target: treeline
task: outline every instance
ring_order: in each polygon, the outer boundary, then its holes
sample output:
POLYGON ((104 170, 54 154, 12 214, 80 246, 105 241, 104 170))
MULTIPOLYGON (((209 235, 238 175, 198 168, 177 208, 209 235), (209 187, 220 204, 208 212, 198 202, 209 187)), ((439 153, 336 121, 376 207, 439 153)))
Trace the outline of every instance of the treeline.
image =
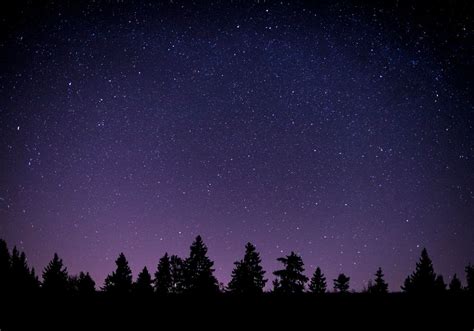
MULTIPOLYGON (((165 254, 159 261, 153 277, 145 266, 141 271, 134 283, 132 273, 125 256, 122 252, 115 262, 117 267, 106 279, 99 291, 112 295, 138 294, 145 296, 161 296, 183 294, 216 294, 221 292, 243 295, 257 295, 263 293, 267 280, 261 264, 261 258, 254 245, 247 243, 243 259, 234 263, 231 280, 227 286, 220 285, 214 275, 214 263, 207 255, 207 248, 201 237, 197 236, 190 248, 189 256, 184 259, 178 256, 165 254)), ((0 294, 25 295, 40 293, 51 295, 69 295, 91 296, 97 292, 96 284, 88 272, 82 272, 72 277, 57 254, 42 271, 42 282, 33 268, 28 267, 26 256, 15 247, 10 252, 5 241, 0 239, 0 294)), ((419 260, 413 273, 407 277, 401 289, 405 292, 425 295, 447 293, 461 294, 459 293, 474 294, 474 267, 470 264, 465 268, 466 276, 466 287, 462 286, 460 279, 454 274, 448 286, 441 275, 435 273, 432 262, 425 248, 423 249, 419 260)), ((329 292, 327 280, 321 269, 317 267, 310 280, 306 275, 302 258, 292 251, 289 255, 276 259, 282 264, 282 268, 273 272, 273 293, 282 294, 297 294, 309 292, 319 296, 329 292)), ((363 292, 381 295, 388 293, 388 285, 384 278, 383 269, 377 268, 374 279, 369 282, 363 292)), ((339 293, 350 293, 350 277, 342 273, 333 282, 333 291, 339 293)))

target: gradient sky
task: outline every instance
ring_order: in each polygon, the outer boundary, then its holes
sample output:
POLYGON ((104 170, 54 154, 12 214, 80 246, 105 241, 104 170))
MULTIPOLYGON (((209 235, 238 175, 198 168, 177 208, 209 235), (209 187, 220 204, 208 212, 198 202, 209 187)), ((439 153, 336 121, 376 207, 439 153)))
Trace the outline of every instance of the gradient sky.
POLYGON ((268 279, 278 266, 276 258, 293 250, 303 256, 308 276, 319 265, 330 281, 341 271, 351 277, 351 288, 360 290, 380 265, 392 290, 398 290, 403 280, 413 269, 422 247, 427 247, 436 268, 448 282, 455 271, 465 283, 463 267, 474 260, 474 182, 473 45, 472 4, 468 1, 430 7, 387 1, 383 7, 346 2, 325 3, 242 1, 212 3, 123 1, 58 3, 18 1, 15 8, 1 8, 0 37, 0 237, 25 250, 30 264, 40 271, 57 251, 71 273, 90 271, 99 286, 115 266, 114 261, 123 250, 135 274, 145 265, 154 272, 159 258, 166 252, 186 256, 193 238, 200 233, 209 247, 218 279, 227 284, 235 260, 242 258, 245 242, 252 241, 261 253, 268 279))

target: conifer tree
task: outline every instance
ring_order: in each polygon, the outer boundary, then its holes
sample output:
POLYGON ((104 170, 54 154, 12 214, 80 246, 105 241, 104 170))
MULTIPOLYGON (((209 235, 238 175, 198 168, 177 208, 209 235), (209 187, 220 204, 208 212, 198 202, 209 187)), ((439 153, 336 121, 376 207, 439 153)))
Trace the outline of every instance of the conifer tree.
POLYGON ((324 275, 319 267, 317 267, 311 279, 309 287, 310 292, 316 294, 322 294, 326 293, 327 289, 326 279, 324 275))
POLYGON ((155 273, 154 287, 157 294, 164 295, 170 294, 172 291, 172 280, 171 267, 170 258, 166 252, 165 255, 160 259, 157 267, 157 271, 155 273))
POLYGON ((295 294, 302 293, 305 288, 305 284, 309 279, 303 274, 304 270, 304 264, 302 258, 298 255, 293 252, 285 257, 281 257, 276 260, 283 264, 284 268, 273 273, 277 278, 273 283, 275 292, 285 294, 295 294))
POLYGON ((462 286, 461 282, 457 276, 458 275, 454 274, 452 279, 449 285, 449 290, 451 293, 455 293, 457 294, 461 292, 462 292, 462 286))
POLYGON ((334 289, 336 292, 343 293, 347 293, 349 289, 349 285, 350 277, 348 277, 342 273, 338 275, 338 278, 334 279, 334 289))
POLYGON ((139 295, 144 295, 142 296, 150 295, 153 293, 153 289, 151 276, 148 270, 145 266, 142 270, 138 275, 136 282, 134 284, 134 292, 139 295))
MULTIPOLYGON (((424 248, 421 253, 419 262, 417 262, 415 271, 406 279, 404 284, 401 288, 406 292, 411 293, 424 294, 431 293, 435 292, 437 287, 436 282, 436 274, 435 274, 432 262, 428 254, 426 249, 424 248)), ((440 285, 438 282, 438 286, 440 285)))
POLYGON ((105 292, 113 294, 121 295, 130 293, 132 288, 132 273, 127 260, 124 254, 120 252, 120 254, 116 261, 116 270, 110 275, 106 276, 105 283, 103 289, 105 292))
POLYGON ((263 292, 263 289, 267 280, 263 278, 265 273, 261 265, 261 259, 259 254, 256 250, 255 246, 248 242, 245 247, 246 251, 243 259, 234 263, 235 267, 232 272, 232 278, 228 285, 228 290, 233 293, 240 294, 258 294, 263 292))
POLYGON ((190 248, 190 256, 185 261, 185 290, 189 293, 216 293, 219 291, 217 279, 213 276, 214 269, 212 268, 214 264, 207 256, 207 248, 202 239, 201 236, 197 236, 190 248))
POLYGON ((67 268, 63 265, 63 261, 59 258, 57 254, 55 253, 53 258, 45 268, 43 272, 43 280, 42 287, 45 292, 55 295, 60 294, 64 294, 68 292, 69 288, 69 278, 67 268))
POLYGON ((384 279, 384 275, 381 268, 379 267, 375 274, 375 279, 371 286, 368 286, 368 292, 374 294, 384 294, 388 293, 388 285, 385 281, 384 279))

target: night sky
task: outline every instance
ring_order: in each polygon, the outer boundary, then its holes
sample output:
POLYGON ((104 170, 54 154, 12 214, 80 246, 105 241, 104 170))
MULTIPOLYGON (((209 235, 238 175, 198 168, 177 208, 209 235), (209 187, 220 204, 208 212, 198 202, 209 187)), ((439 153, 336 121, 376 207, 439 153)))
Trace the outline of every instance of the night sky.
POLYGON ((465 285, 464 268, 474 257, 473 7, 470 1, 433 2, 429 5, 387 1, 384 5, 343 2, 304 3, 239 1, 214 3, 105 1, 98 3, 79 1, 20 1, 13 7, 0 6, 0 237, 26 251, 29 263, 40 271, 57 251, 71 273, 89 270, 99 286, 115 267, 114 260, 123 250, 135 275, 145 265, 154 273, 159 258, 166 252, 186 256, 194 236, 201 234, 215 263, 217 279, 227 284, 235 260, 241 259, 246 241, 256 244, 271 282, 278 258, 293 250, 303 256, 308 276, 319 265, 331 283, 340 271, 351 277, 351 288, 360 290, 380 265, 392 290, 398 290, 403 280, 413 269, 423 247, 427 247, 436 268, 448 281, 456 271, 465 285))

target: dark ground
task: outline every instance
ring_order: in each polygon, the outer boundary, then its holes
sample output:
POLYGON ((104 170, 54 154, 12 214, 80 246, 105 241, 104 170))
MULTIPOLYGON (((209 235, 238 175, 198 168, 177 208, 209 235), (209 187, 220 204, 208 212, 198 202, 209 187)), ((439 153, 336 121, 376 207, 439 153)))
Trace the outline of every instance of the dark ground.
POLYGON ((403 294, 394 293, 386 296, 376 297, 363 294, 337 295, 331 294, 321 297, 306 295, 289 297, 267 294, 259 297, 243 298, 222 295, 204 298, 197 297, 143 298, 136 297, 120 298, 112 298, 99 295, 93 298, 84 299, 76 298, 64 298, 2 299, 2 306, 0 318, 0 327, 2 331, 15 330, 162 330, 185 329, 217 329, 221 330, 236 329, 252 330, 256 329, 321 330, 339 329, 348 330, 386 329, 407 330, 474 330, 474 298, 465 296, 409 297, 403 294))

